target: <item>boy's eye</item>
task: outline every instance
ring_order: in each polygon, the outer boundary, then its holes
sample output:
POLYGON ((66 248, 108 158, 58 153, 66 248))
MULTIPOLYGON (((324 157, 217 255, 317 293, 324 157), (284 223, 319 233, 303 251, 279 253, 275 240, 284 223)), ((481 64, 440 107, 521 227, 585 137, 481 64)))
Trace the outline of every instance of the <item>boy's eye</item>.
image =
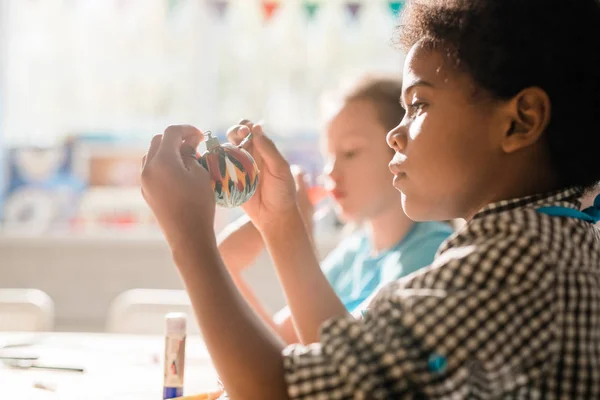
POLYGON ((412 113, 422 111, 426 105, 426 103, 421 102, 418 102, 408 105, 409 112, 412 113))

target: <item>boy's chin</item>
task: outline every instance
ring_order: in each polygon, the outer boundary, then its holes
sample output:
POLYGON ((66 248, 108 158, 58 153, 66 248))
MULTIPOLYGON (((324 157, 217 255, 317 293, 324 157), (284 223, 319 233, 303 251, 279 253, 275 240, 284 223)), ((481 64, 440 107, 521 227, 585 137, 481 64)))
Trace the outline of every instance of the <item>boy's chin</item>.
POLYGON ((450 221, 461 217, 457 216, 449 209, 443 209, 438 206, 429 205, 426 201, 416 200, 413 197, 402 194, 402 205, 404 212, 408 217, 410 219, 416 222, 439 221, 450 221))
POLYGON ((408 196, 403 193, 401 193, 403 211, 407 216, 410 219, 416 222, 420 222, 427 221, 438 220, 435 218, 436 210, 432 210, 427 206, 425 202, 420 201, 416 201, 412 196, 408 196))

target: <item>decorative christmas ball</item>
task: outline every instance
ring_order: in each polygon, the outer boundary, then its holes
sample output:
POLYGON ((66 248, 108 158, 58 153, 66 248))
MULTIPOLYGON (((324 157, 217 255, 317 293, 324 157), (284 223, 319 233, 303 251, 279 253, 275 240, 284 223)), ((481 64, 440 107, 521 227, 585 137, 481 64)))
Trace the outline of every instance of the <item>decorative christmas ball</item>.
POLYGON ((212 136, 211 132, 206 132, 207 138, 206 144, 207 148, 206 152, 200 157, 199 161, 204 168, 209 172, 211 179, 216 202, 218 205, 229 208, 238 207, 250 199, 255 192, 258 184, 258 168, 255 161, 251 155, 240 146, 236 146, 230 143, 220 144, 217 138, 212 136))

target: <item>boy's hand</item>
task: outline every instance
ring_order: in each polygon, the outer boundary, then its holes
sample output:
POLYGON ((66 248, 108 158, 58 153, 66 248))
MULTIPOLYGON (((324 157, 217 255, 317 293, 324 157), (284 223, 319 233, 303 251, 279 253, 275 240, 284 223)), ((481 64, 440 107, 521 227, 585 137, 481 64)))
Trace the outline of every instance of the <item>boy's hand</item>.
POLYGON ((191 126, 181 125, 168 127, 162 135, 156 135, 152 140, 147 155, 143 158, 142 173, 142 192, 145 199, 151 208, 169 244, 175 249, 200 233, 203 239, 214 238, 214 230, 215 200, 208 172, 199 164, 196 158, 196 150, 199 144, 203 139, 203 134, 197 129, 191 126))
POLYGON ((296 197, 296 185, 288 164, 275 145, 263 132, 262 126, 253 124, 247 120, 242 120, 239 125, 232 127, 228 132, 227 137, 230 142, 237 145, 248 135, 252 132, 253 138, 245 143, 244 147, 254 157, 260 171, 258 187, 253 197, 241 206, 260 231, 273 222, 291 212, 295 213, 299 212, 296 197))

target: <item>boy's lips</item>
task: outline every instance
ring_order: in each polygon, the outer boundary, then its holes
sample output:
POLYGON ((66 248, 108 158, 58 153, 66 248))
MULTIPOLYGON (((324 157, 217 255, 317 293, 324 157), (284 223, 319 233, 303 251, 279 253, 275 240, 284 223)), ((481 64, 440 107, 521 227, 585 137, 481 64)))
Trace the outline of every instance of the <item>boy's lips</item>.
POLYGON ((404 169, 402 166, 406 160, 406 156, 400 153, 396 153, 388 165, 391 172, 395 175, 404 174, 405 176, 404 169))
POLYGON ((395 175, 404 174, 401 164, 398 164, 390 163, 389 166, 390 171, 395 175))
POLYGON ((401 184, 406 178, 406 174, 402 172, 401 172, 397 174, 396 173, 393 179, 393 185, 396 189, 400 189, 401 184))

